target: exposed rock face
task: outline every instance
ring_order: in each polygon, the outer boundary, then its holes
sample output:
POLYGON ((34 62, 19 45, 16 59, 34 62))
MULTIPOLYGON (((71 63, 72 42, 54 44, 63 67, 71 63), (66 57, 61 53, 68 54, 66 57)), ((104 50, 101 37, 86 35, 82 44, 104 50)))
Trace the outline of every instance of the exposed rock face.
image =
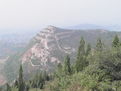
POLYGON ((49 69, 48 68, 49 66, 47 65, 54 64, 58 64, 60 61, 61 60, 57 57, 59 56, 61 56, 55 53, 59 51, 64 54, 72 54, 70 53, 75 52, 75 49, 73 48, 69 45, 67 45, 63 46, 60 41, 61 40, 71 36, 71 34, 75 31, 61 31, 61 28, 60 30, 57 28, 52 26, 48 26, 48 27, 44 29, 34 37, 34 41, 36 41, 36 42, 31 48, 27 50, 23 56, 22 61, 23 64, 27 62, 28 62, 32 65, 30 66, 36 67, 40 67, 49 69))
POLYGON ((73 30, 63 29, 52 26, 47 26, 49 27, 45 28, 38 33, 34 38, 33 41, 34 41, 33 45, 29 48, 28 49, 24 54, 22 58, 22 63, 24 64, 26 63, 30 65, 29 68, 29 69, 33 67, 35 68, 40 68, 45 70, 49 70, 54 68, 57 64, 63 61, 64 56, 68 55, 72 55, 71 56, 72 61, 76 59, 73 58, 76 57, 76 53, 79 43, 81 37, 84 37, 85 41, 93 45, 95 44, 98 38, 103 38, 101 39, 105 41, 105 38, 108 38, 106 42, 108 45, 111 40, 110 36, 109 34, 113 34, 111 35, 115 36, 115 33, 111 32, 108 32, 104 30, 85 30, 87 31, 79 30, 73 30), (30 67, 31 65, 32 67, 30 67))

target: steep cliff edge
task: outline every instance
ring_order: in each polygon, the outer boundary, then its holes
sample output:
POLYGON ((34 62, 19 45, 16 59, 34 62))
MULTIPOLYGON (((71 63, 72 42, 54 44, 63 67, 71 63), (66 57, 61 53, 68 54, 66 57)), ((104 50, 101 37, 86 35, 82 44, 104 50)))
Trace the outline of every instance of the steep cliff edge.
POLYGON ((44 29, 34 37, 35 44, 29 49, 24 54, 21 60, 22 60, 22 64, 27 63, 31 64, 32 67, 39 67, 43 69, 47 70, 51 67, 49 67, 50 63, 52 65, 60 63, 60 62, 61 58, 60 60, 59 56, 62 56, 57 53, 58 52, 60 52, 62 54, 72 54, 70 53, 75 52, 75 48, 71 47, 71 45, 68 45, 61 43, 61 40, 68 39, 68 37, 69 37, 75 32, 73 31, 63 31, 60 29, 53 26, 48 26, 48 27, 44 29))

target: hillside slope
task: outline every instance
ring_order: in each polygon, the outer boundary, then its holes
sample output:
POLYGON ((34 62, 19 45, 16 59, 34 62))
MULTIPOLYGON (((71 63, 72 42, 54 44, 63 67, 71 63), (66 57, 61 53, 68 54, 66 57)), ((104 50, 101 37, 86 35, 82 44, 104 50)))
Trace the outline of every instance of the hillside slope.
POLYGON ((24 70, 26 74, 31 74, 32 72, 36 72, 37 69, 49 71, 49 72, 54 70, 58 63, 63 62, 63 59, 65 55, 71 55, 71 60, 73 63, 73 60, 76 55, 76 53, 79 43, 81 37, 85 37, 84 38, 86 42, 91 44, 93 48, 98 38, 101 38, 103 42, 107 45, 111 44, 112 40, 113 37, 118 33, 118 34, 121 39, 121 34, 120 32, 111 32, 104 30, 75 30, 63 29, 52 26, 48 26, 48 27, 43 29, 31 40, 29 44, 22 53, 16 54, 18 56, 11 56, 6 63, 5 67, 4 68, 6 75, 8 79, 15 76, 16 73, 17 75, 17 71, 15 70, 19 69, 15 67, 19 67, 19 63, 22 63, 24 67, 25 70, 24 70), (11 71, 15 73, 10 73, 11 71), (12 76, 13 74, 14 76, 12 76))

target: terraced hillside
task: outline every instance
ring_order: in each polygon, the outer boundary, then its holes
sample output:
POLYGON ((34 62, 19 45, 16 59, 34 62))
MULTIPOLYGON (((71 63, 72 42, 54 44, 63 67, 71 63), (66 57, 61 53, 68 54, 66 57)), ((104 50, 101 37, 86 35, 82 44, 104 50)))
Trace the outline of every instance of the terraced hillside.
POLYGON ((26 74, 30 74, 38 69, 40 70, 44 70, 49 71, 49 72, 54 70, 58 63, 63 62, 63 59, 65 55, 71 55, 71 60, 73 63, 73 60, 76 55, 76 53, 79 43, 81 37, 84 37, 85 41, 91 44, 93 48, 96 46, 94 46, 98 38, 101 38, 103 42, 107 45, 111 44, 113 36, 114 37, 117 33, 121 39, 121 33, 119 32, 112 32, 105 30, 101 29, 95 30, 74 30, 58 28, 53 26, 48 26, 48 27, 43 29, 32 39, 27 47, 26 47, 24 51, 18 54, 15 54, 18 56, 11 56, 6 63, 5 67, 4 68, 7 78, 9 78, 16 77, 17 71, 16 71, 18 68, 20 63, 22 63, 24 67, 25 70, 24 70, 26 74), (11 75, 10 71, 14 72, 11 75))

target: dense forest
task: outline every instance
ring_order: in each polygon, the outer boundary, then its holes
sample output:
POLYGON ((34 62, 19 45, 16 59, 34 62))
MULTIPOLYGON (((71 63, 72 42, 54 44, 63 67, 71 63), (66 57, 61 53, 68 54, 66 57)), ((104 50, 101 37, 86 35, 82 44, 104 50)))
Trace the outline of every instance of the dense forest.
POLYGON ((79 48, 78 46, 78 51, 76 55, 76 58, 72 64, 70 61, 70 55, 65 55, 64 62, 58 64, 56 69, 54 73, 48 73, 45 71, 37 71, 35 75, 32 79, 26 80, 24 80, 23 72, 24 70, 20 64, 20 67, 18 76, 15 81, 11 83, 7 83, 3 86, 0 89, 0 91, 121 91, 121 42, 118 37, 117 34, 112 41, 112 45, 109 47, 106 46, 100 38, 96 40, 98 41, 97 42, 94 49, 93 47, 92 49, 91 45, 85 42, 84 38, 81 38, 79 48))

